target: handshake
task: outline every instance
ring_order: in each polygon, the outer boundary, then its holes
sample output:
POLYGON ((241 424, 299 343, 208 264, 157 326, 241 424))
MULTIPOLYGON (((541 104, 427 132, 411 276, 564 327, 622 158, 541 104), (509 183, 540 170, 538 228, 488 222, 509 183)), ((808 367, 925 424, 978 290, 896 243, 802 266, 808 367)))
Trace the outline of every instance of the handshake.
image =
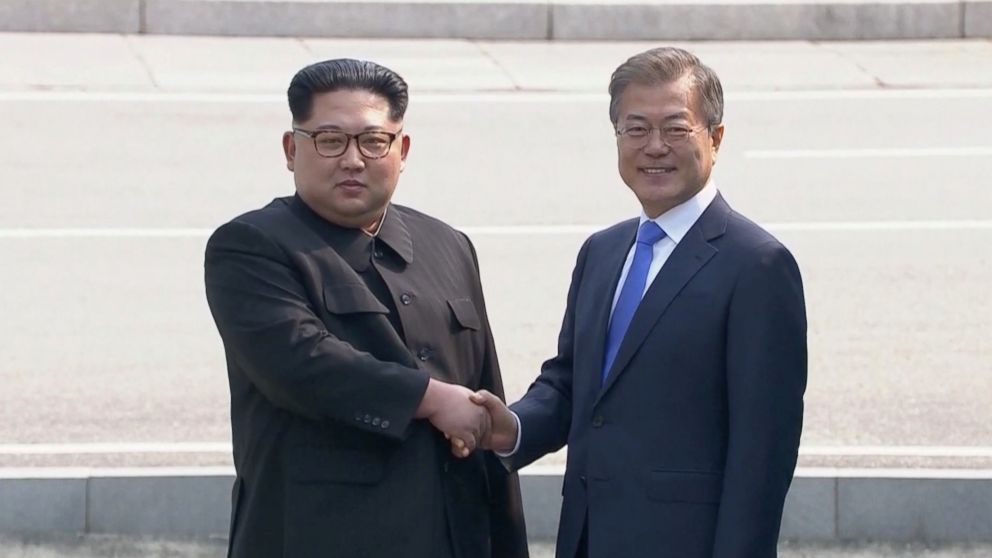
POLYGON ((416 412, 416 417, 426 419, 450 441, 452 453, 457 457, 466 457, 478 448, 503 452, 509 452, 516 446, 518 431, 516 419, 503 402, 495 395, 485 390, 474 392, 460 385, 450 384, 432 379, 416 412))

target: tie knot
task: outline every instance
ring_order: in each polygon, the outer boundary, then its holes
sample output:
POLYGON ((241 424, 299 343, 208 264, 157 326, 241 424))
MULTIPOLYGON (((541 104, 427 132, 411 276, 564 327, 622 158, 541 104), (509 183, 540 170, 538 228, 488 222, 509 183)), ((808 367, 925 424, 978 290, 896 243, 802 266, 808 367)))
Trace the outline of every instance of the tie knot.
POLYGON ((666 233, 653 221, 650 220, 646 221, 640 226, 637 237, 637 242, 651 246, 666 236, 666 233))

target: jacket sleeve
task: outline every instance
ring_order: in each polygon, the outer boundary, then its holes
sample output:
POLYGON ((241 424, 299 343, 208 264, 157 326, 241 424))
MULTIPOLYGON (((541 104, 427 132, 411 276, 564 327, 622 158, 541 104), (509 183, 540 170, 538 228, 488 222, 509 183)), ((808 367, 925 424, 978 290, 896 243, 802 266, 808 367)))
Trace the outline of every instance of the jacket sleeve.
POLYGON ((247 375, 249 381, 273 405, 315 420, 333 420, 388 437, 402 438, 426 390, 429 375, 421 370, 379 360, 341 340, 328 331, 307 295, 298 271, 285 251, 260 230, 249 223, 234 221, 219 228, 208 241, 205 256, 205 280, 207 301, 230 360, 247 375), (359 419, 367 413, 385 419, 374 426, 359 419))
POLYGON ((753 262, 739 275, 730 304, 727 331, 727 393, 729 413, 729 436, 722 494, 716 529, 713 558, 774 558, 785 499, 796 466, 803 416, 803 398, 807 377, 806 316, 802 283, 798 266, 790 253, 776 241, 760 246, 753 262))
MULTIPOLYGON (((486 475, 489 484, 490 504, 490 540, 492 557, 521 558, 528 558, 529 554, 525 522, 518 475, 509 472, 500 460, 490 452, 486 452, 485 459, 486 475)), ((480 387, 489 391, 505 401, 505 394, 494 342, 478 273, 478 259, 474 248, 469 240, 469 245, 475 266, 475 298, 485 337, 485 352, 482 366, 480 387)))
POLYGON ((558 341, 557 355, 543 363, 541 372, 522 399, 510 406, 520 419, 520 444, 517 452, 508 460, 514 469, 519 469, 547 454, 558 450, 566 444, 571 426, 573 373, 574 329, 576 302, 591 240, 587 240, 580 249, 570 284, 565 311, 558 341))

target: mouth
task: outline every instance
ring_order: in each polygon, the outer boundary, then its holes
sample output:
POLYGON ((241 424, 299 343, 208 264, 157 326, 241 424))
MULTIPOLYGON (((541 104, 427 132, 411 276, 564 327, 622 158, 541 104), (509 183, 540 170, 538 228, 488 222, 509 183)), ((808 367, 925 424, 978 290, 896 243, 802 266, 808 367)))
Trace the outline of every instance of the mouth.
POLYGON ((337 183, 335 186, 351 190, 358 189, 362 189, 366 187, 365 183, 355 180, 345 180, 337 183))
POLYGON ((649 175, 655 176, 660 175, 672 174, 677 170, 676 167, 664 166, 652 166, 650 167, 639 167, 638 170, 643 173, 649 175))

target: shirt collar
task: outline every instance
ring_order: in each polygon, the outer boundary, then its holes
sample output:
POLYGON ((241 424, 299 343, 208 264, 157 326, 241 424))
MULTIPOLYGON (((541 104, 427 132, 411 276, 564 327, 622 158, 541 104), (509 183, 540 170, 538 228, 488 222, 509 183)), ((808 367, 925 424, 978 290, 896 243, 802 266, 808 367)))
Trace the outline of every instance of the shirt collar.
MULTIPOLYGON (((717 194, 717 189, 711 177, 700 191, 691 198, 681 204, 670 209, 653 220, 665 233, 671 239, 678 244, 715 198, 717 194)), ((650 220, 642 210, 639 225, 650 220)))
POLYGON ((384 210, 383 217, 377 222, 375 231, 369 232, 363 229, 362 230, 363 233, 370 237, 377 237, 382 227, 384 221, 388 212, 388 205, 384 210))

